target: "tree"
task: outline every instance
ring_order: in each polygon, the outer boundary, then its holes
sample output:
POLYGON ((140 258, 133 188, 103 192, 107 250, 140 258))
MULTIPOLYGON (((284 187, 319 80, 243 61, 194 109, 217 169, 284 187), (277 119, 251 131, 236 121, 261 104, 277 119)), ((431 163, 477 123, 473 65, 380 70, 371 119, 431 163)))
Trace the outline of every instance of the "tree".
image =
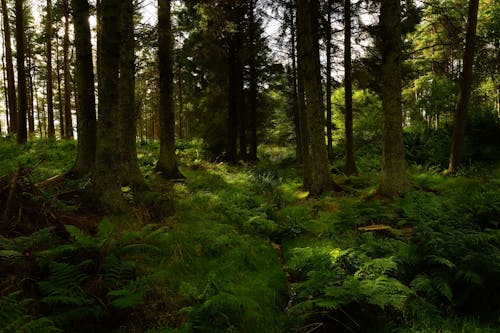
POLYGON ((71 108, 71 79, 70 68, 69 49, 70 45, 69 34, 69 22, 70 18, 69 5, 68 0, 63 0, 64 22, 63 54, 64 88, 64 119, 65 131, 64 129, 65 138, 69 139, 73 139, 73 130, 71 108))
POLYGON ((346 142, 345 165, 345 171, 346 175, 352 175, 357 173, 354 152, 353 120, 352 89, 352 70, 351 47, 351 0, 344 0, 344 62, 345 76, 344 80, 345 92, 345 138, 346 142))
POLYGON ((380 46, 382 55, 381 78, 383 85, 381 93, 384 117, 383 123, 382 154, 382 174, 380 190, 381 194, 391 197, 403 195, 409 190, 410 186, 404 153, 404 148, 402 126, 402 119, 401 92, 402 88, 401 77, 401 9, 399 0, 382 0, 380 12, 380 46))
POLYGON ((23 144, 27 142, 27 115, 28 107, 26 78, 25 55, 25 42, 24 19, 24 0, 16 0, 15 4, 16 20, 16 40, 18 87, 18 96, 19 108, 17 114, 17 138, 16 140, 18 144, 23 144))
POLYGON ((311 162, 310 169, 310 186, 308 186, 311 195, 317 195, 329 190, 338 189, 338 185, 335 184, 329 172, 327 149, 325 142, 325 122, 321 84, 318 32, 318 2, 315 0, 297 0, 297 14, 298 48, 299 76, 303 81, 304 92, 303 97, 307 119, 309 140, 310 158, 311 162))
POLYGON ((7 0, 1 0, 2 11, 3 19, 3 25, 4 39, 6 70, 7 74, 8 104, 10 125, 9 130, 10 133, 17 133, 17 106, 16 93, 14 73, 13 60, 11 41, 11 37, 9 19, 7 3, 7 0))
MULTIPOLYGON (((46 43, 46 78, 47 82, 46 87, 46 96, 48 124, 48 137, 54 140, 55 136, 54 118, 53 97, 53 85, 52 52, 52 40, 53 36, 52 17, 52 0, 47 0, 46 5, 46 37, 45 35, 46 43)), ((75 30, 77 26, 75 21, 75 30)), ((78 62, 78 56, 77 59, 78 62)))
POLYGON ((117 146, 117 140, 120 136, 119 109, 119 75, 120 53, 120 18, 121 0, 101 0, 98 7, 98 14, 100 26, 98 37, 99 58, 98 63, 98 102, 99 114, 97 130, 96 157, 93 178, 93 191, 98 203, 110 211, 123 211, 125 204, 121 189, 121 182, 122 178, 120 150, 117 146))
MULTIPOLYGON (((69 174, 75 177, 80 177, 90 172, 94 166, 96 146, 96 113, 94 85, 94 74, 93 70, 91 38, 89 22, 89 5, 88 0, 71 0, 73 14, 75 47, 76 51, 76 71, 75 79, 76 83, 78 139, 77 156, 75 163, 69 174)), ((49 110, 49 127, 50 125, 50 112, 49 110)), ((53 90, 48 86, 47 91, 53 90)))
POLYGON ((170 179, 184 178, 178 169, 175 151, 175 112, 173 96, 173 39, 171 25, 171 5, 170 0, 158 0, 158 28, 159 38, 158 43, 159 51, 158 49, 159 75, 159 104, 160 126, 160 153, 158 162, 156 168, 163 173, 164 176, 170 179))
POLYGON ((463 70, 455 117, 455 124, 453 133, 448 171, 452 173, 456 172, 461 163, 464 147, 465 128, 467 116, 467 106, 470 98, 472 79, 472 71, 473 67, 476 32, 479 0, 469 0, 468 18, 465 48, 463 58, 463 70))
POLYGON ((142 190, 146 188, 145 182, 138 165, 136 143, 136 127, 137 121, 135 109, 135 52, 134 29, 134 15, 135 7, 132 0, 122 1, 121 16, 120 21, 121 25, 120 38, 121 36, 119 69, 120 73, 119 89, 120 90, 119 107, 120 139, 121 161, 122 185, 129 185, 135 190, 142 190))
POLYGON ((249 130, 250 134, 248 160, 255 161, 257 160, 257 148, 258 144, 257 135, 257 100, 258 96, 257 57, 257 24, 255 15, 256 7, 256 0, 251 0, 249 4, 249 26, 248 30, 249 38, 249 95, 249 130))
POLYGON ((331 103, 332 85, 332 78, 331 74, 332 68, 332 10, 331 1, 327 0, 326 3, 327 18, 325 23, 326 55, 326 127, 327 145, 327 149, 328 157, 329 161, 333 161, 333 151, 332 128, 332 107, 331 103))

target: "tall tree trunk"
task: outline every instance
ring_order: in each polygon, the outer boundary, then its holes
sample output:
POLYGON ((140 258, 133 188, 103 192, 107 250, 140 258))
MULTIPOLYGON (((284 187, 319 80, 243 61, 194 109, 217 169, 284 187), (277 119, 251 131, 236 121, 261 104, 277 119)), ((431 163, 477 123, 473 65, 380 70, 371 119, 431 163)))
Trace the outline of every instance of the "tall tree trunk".
POLYGON ((98 37, 99 58, 98 65, 98 102, 99 114, 97 130, 96 157, 93 178, 93 186, 96 199, 103 208, 109 211, 121 211, 126 208, 121 189, 121 166, 120 149, 116 149, 117 140, 120 136, 120 114, 118 102, 119 96, 119 71, 121 38, 120 37, 120 18, 121 0, 101 0, 98 9, 100 27, 98 37))
MULTIPOLYGON (((2 51, 2 78, 3 78, 2 82, 4 94, 5 110, 5 116, 7 129, 7 133, 9 132, 10 126, 9 104, 8 88, 7 83, 7 75, 5 67, 5 48, 3 48, 2 51)), ((2 37, 3 35, 3 27, 2 29, 2 37)))
POLYGON ((46 75, 47 85, 46 90, 48 126, 48 137, 51 139, 55 139, 54 113, 53 100, 53 84, 52 51, 52 39, 53 35, 52 20, 52 0, 47 0, 46 5, 46 58, 47 70, 46 75))
POLYGON ((77 121, 78 137, 77 158, 69 174, 71 177, 80 177, 92 171, 95 160, 97 126, 96 121, 96 111, 94 85, 94 77, 92 55, 91 35, 89 23, 89 12, 90 8, 88 0, 71 0, 73 12, 74 32, 74 36, 76 52, 76 88, 77 110, 77 121))
POLYGON ((309 132, 311 169, 311 183, 308 189, 311 195, 318 195, 330 190, 337 190, 340 188, 334 182, 330 174, 327 152, 327 148, 325 142, 325 119, 322 94, 319 52, 318 0, 297 0, 298 44, 299 66, 303 67, 299 71, 299 75, 303 75, 303 79, 308 128, 309 132))
POLYGON ((177 84, 178 82, 178 92, 179 108, 178 117, 179 121, 178 130, 178 135, 180 139, 184 138, 183 128, 184 106, 183 92, 182 75, 182 70, 180 65, 178 65, 178 72, 177 70, 178 79, 177 84))
POLYGON ((331 74, 332 68, 332 31, 331 33, 332 26, 331 1, 327 0, 327 8, 326 37, 326 105, 326 125, 327 147, 327 152, 329 161, 333 161, 334 158, 333 153, 332 123, 332 106, 331 102, 332 88, 332 78, 331 74))
POLYGON ((64 109, 62 91, 62 81, 60 69, 61 65, 59 47, 59 39, 57 35, 56 40, 56 73, 57 79, 58 99, 59 119, 60 133, 60 137, 61 139, 65 138, 64 113, 64 109))
POLYGON ((25 55, 24 7, 23 5, 24 1, 22 0, 16 0, 15 4, 16 18, 16 32, 17 58, 18 92, 19 109, 17 115, 17 144, 23 144, 27 142, 27 115, 28 107, 26 78, 25 55))
POLYGON ((381 36, 380 40, 382 55, 381 82, 385 82, 382 92, 382 100, 384 117, 383 132, 382 175, 380 190, 381 194, 391 197, 403 195, 409 190, 410 186, 404 153, 404 148, 402 127, 401 66, 401 13, 399 0, 382 0, 380 18, 381 36))
POLYGON ((32 52, 30 40, 26 37, 27 63, 27 79, 29 96, 28 103, 28 133, 30 138, 34 137, 35 133, 35 112, 34 103, 35 95, 34 97, 33 77, 35 74, 31 71, 33 70, 32 59, 32 52))
POLYGON ((133 0, 122 0, 121 17, 121 39, 120 62, 120 98, 119 102, 120 110, 120 120, 121 133, 120 142, 121 140, 122 185, 130 185, 134 190, 139 191, 146 189, 146 185, 138 165, 136 144, 137 134, 137 119, 135 109, 135 52, 134 29, 134 14, 135 10, 133 0))
POLYGON ((249 75, 249 126, 250 138, 248 159, 251 161, 257 161, 257 149, 258 145, 257 134, 257 100, 258 96, 257 85, 257 63, 256 65, 257 47, 257 23, 255 19, 255 9, 256 4, 255 1, 251 1, 250 5, 249 22, 249 36, 251 45, 250 46, 249 75))
POLYGON ((173 94, 174 93, 173 76, 173 37, 171 25, 171 0, 158 0, 158 6, 159 58, 159 106, 160 128, 160 150, 159 159, 156 167, 166 178, 173 179, 184 178, 178 168, 175 150, 175 110, 173 94))
POLYGON ((457 106, 455 117, 455 124, 452 139, 449 166, 448 171, 452 173, 456 172, 461 164, 463 155, 465 131, 467 116, 467 108, 470 97, 472 81, 472 72, 473 68, 477 21, 479 0, 469 0, 468 21, 466 35, 466 42, 463 59, 463 69, 460 89, 458 97, 457 106))
POLYGON ((346 142, 345 165, 345 171, 346 175, 352 175, 357 173, 354 151, 353 120, 352 88, 352 71, 351 48, 351 0, 344 0, 344 59, 345 77, 344 81, 345 89, 345 138, 346 142))
POLYGON ((69 34, 69 7, 68 0, 63 0, 64 18, 64 28, 63 51, 64 80, 64 116, 65 134, 65 138, 72 139, 73 137, 72 112, 71 114, 71 87, 70 68, 69 49, 70 45, 69 34))
POLYGON ((291 0, 288 4, 289 5, 291 48, 292 71, 291 75, 292 85, 292 114, 294 122, 295 127, 296 145, 296 153, 297 161, 301 163, 303 162, 302 147, 304 139, 302 138, 301 131, 298 98, 297 73, 296 41, 296 31, 295 8, 295 0, 291 0))
POLYGON ((9 130, 10 133, 17 133, 17 103, 15 82, 13 62, 12 48, 11 43, 11 36, 8 11, 7 4, 7 0, 1 0, 2 11, 3 17, 3 25, 5 50, 8 92, 9 112, 10 125, 9 130))

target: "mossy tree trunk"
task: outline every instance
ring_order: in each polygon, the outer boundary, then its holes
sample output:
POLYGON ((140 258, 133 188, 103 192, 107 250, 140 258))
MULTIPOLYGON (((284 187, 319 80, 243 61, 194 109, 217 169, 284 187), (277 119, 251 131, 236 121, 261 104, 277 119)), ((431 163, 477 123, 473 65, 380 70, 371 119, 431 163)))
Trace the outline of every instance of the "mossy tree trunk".
POLYGON ((71 0, 73 15, 76 56, 76 72, 75 79, 76 83, 77 105, 77 115, 78 137, 77 157, 74 165, 69 174, 75 177, 80 177, 92 171, 94 166, 95 158, 97 128, 96 119, 96 111, 94 85, 94 78, 92 54, 91 36, 89 22, 89 12, 90 8, 88 0, 71 0))
POLYGON ((464 142, 467 113, 467 108, 470 97, 472 81, 475 42, 479 0, 469 0, 468 21, 466 35, 466 42, 463 59, 463 70, 455 117, 455 124, 453 133, 448 171, 452 173, 456 172, 461 164, 464 148, 464 142))
POLYGON ((158 42, 159 50, 159 106, 160 128, 160 153, 158 162, 156 167, 166 178, 173 179, 184 178, 178 168, 177 160, 175 152, 175 111, 173 95, 174 90, 173 77, 173 38, 171 24, 171 0, 158 0, 158 28, 159 38, 158 42))
POLYGON ((18 87, 18 105, 19 107, 17 111, 17 138, 16 140, 18 144, 23 144, 27 142, 27 119, 28 103, 25 60, 25 42, 24 19, 24 0, 16 0, 15 4, 16 20, 16 31, 17 65, 18 87))
POLYGON ((381 33, 380 39, 382 56, 381 81, 383 84, 382 90, 383 118, 383 139, 382 170, 380 192, 384 195, 391 197, 403 195, 409 190, 410 186, 404 153, 404 148, 402 126, 402 102, 401 91, 402 87, 401 68, 401 9, 399 0, 382 0, 381 5, 380 23, 381 33))

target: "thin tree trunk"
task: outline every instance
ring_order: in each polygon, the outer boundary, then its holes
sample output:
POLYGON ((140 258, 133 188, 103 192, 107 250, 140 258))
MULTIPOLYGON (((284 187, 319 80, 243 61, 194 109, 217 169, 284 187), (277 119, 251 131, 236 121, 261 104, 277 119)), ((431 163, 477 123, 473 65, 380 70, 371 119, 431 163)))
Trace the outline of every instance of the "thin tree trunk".
POLYGON ((25 55, 25 41, 23 0, 16 0, 15 4, 16 16, 16 29, 17 61, 18 87, 18 93, 19 109, 17 115, 17 144, 23 144, 27 142, 27 114, 28 108, 26 78, 25 55))
POLYGON ((332 88, 332 79, 331 75, 332 67, 332 32, 331 34, 332 25, 331 4, 330 0, 327 0, 327 8, 326 37, 326 125, 327 147, 327 152, 329 161, 332 162, 334 158, 333 153, 332 125, 332 106, 331 102, 332 88))
POLYGON ((249 151, 248 159, 251 161, 257 161, 257 149, 258 145, 257 134, 257 100, 258 96, 257 85, 257 67, 256 63, 257 49, 257 32, 256 34, 257 23, 255 19, 255 8, 256 4, 255 1, 251 1, 250 6, 250 15, 249 22, 250 26, 249 31, 249 35, 251 45, 250 47, 249 76, 249 130, 250 134, 249 151))
POLYGON ((352 76, 351 43, 351 0, 344 0, 344 44, 344 59, 345 77, 344 81, 345 89, 345 136, 346 144, 345 167, 345 171, 346 175, 352 175, 357 173, 357 170, 355 161, 353 127, 353 116, 352 93, 352 76))
POLYGON ((239 56, 235 46, 234 47, 235 42, 231 40, 228 58, 229 65, 228 96, 228 102, 227 137, 226 159, 230 162, 236 163, 238 158, 237 151, 238 127, 239 120, 238 103, 238 64, 236 58, 239 56))
POLYGON ((97 126, 96 121, 96 113, 93 64, 92 56, 91 33, 89 23, 89 12, 90 8, 88 0, 72 0, 73 17, 74 27, 74 36, 76 52, 76 78, 77 122, 78 138, 77 157, 74 165, 69 174, 71 177, 80 177, 92 171, 95 160, 97 126))
POLYGON ((73 139, 73 132, 71 102, 71 87, 69 49, 70 45, 69 34, 69 7, 68 0, 63 0, 64 18, 64 28, 63 51, 64 80, 64 100, 65 138, 69 139, 73 139))
POLYGON ((449 166, 448 171, 452 173, 456 172, 461 164, 464 148, 464 141, 467 116, 467 109, 471 91, 475 44, 478 9, 479 0, 470 0, 469 2, 467 30, 466 35, 466 42, 463 59, 463 69, 460 89, 458 97, 457 106, 455 117, 455 124, 452 139, 449 166))
POLYGON ((383 133, 382 174, 381 185, 380 190, 381 194, 391 197, 403 195, 409 190, 410 186, 404 153, 404 148, 402 127, 401 84, 401 13, 399 0, 382 0, 380 20, 381 32, 382 70, 381 82, 384 82, 384 88, 382 91, 382 100, 384 116, 383 133))
POLYGON ((59 49, 59 38, 57 35, 56 40, 56 73, 57 79, 58 99, 59 117, 60 133, 60 137, 61 139, 65 138, 64 113, 64 110, 62 94, 61 80, 62 82, 60 70, 61 65, 59 49))
POLYGON ((29 101, 28 108, 28 133, 30 138, 34 137, 35 131, 35 112, 34 103, 35 95, 34 97, 33 77, 34 73, 32 72, 33 68, 32 61, 32 52, 30 40, 26 37, 27 55, 27 62, 28 86, 29 98, 28 103, 29 101))
MULTIPOLYGON (((8 134, 10 128, 9 101, 9 93, 7 85, 6 60, 5 62, 5 42, 3 42, 2 53, 2 78, 3 78, 2 82, 4 94, 5 109, 6 129, 6 130, 8 134)), ((3 24, 2 25, 2 40, 6 39, 5 38, 3 24)), ((0 17, 2 21, 3 23, 3 17, 0 17)))
POLYGON ((171 0, 158 0, 158 5, 159 51, 159 108, 160 130, 160 150, 159 159, 156 167, 166 178, 173 179, 184 178, 178 168, 175 150, 175 107, 173 95, 174 91, 173 74, 173 37, 171 23, 171 0))
POLYGON ((179 109, 178 116, 179 122, 178 131, 178 135, 180 139, 184 138, 183 127, 183 119, 184 107, 183 92, 182 75, 182 71, 180 65, 178 65, 178 72, 177 70, 178 76, 178 89, 179 109))
POLYGON ((300 120, 298 101, 297 71, 296 43, 296 32, 295 9, 295 1, 291 0, 288 5, 289 5, 290 26, 291 44, 291 49, 292 71, 291 75, 292 83, 292 113, 295 127, 296 145, 296 156, 299 163, 303 162, 302 150, 303 140, 301 133, 300 120))
POLYGON ((5 47, 6 65, 7 79, 9 110, 10 125, 9 130, 10 133, 17 133, 17 103, 15 82, 11 41, 11 36, 8 11, 7 4, 7 0, 1 0, 2 11, 3 17, 3 21, 4 41, 5 47))
POLYGON ((46 92, 47 106, 48 128, 48 137, 51 139, 55 139, 54 113, 53 100, 53 84, 52 51, 52 39, 53 35, 52 20, 52 0, 47 0, 46 5, 46 12, 47 10, 46 19, 46 58, 47 70, 46 77, 47 83, 46 92))

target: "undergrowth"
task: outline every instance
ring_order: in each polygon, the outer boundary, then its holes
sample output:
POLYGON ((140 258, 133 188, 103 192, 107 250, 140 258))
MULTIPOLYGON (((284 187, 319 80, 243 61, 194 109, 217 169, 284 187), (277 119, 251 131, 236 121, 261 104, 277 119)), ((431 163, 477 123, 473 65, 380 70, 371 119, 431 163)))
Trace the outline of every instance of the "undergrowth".
MULTIPOLYGON (((340 161, 334 165, 335 178, 344 188, 344 194, 310 199, 301 189, 301 178, 291 150, 275 147, 260 147, 259 163, 234 166, 206 161, 203 141, 180 142, 178 150, 186 182, 173 184, 177 215, 160 221, 142 215, 139 208, 133 216, 108 216, 93 233, 68 224, 63 231, 48 228, 20 237, 0 237, 0 332, 315 332, 496 332, 499 324, 500 294, 500 169, 495 165, 476 164, 464 169, 455 177, 443 176, 439 167, 441 160, 429 161, 419 133, 407 135, 414 188, 405 198, 389 201, 376 197, 375 192, 378 181, 379 147, 367 144, 358 152, 360 175, 347 177, 340 172, 340 161)), ((70 167, 74 152, 74 143, 36 141, 23 148, 3 139, 0 172, 6 175, 13 172, 19 163, 34 167, 33 178, 40 180, 65 172, 70 167)), ((143 143, 139 147, 139 163, 149 185, 156 190, 167 185, 154 173, 158 144, 143 143)))

